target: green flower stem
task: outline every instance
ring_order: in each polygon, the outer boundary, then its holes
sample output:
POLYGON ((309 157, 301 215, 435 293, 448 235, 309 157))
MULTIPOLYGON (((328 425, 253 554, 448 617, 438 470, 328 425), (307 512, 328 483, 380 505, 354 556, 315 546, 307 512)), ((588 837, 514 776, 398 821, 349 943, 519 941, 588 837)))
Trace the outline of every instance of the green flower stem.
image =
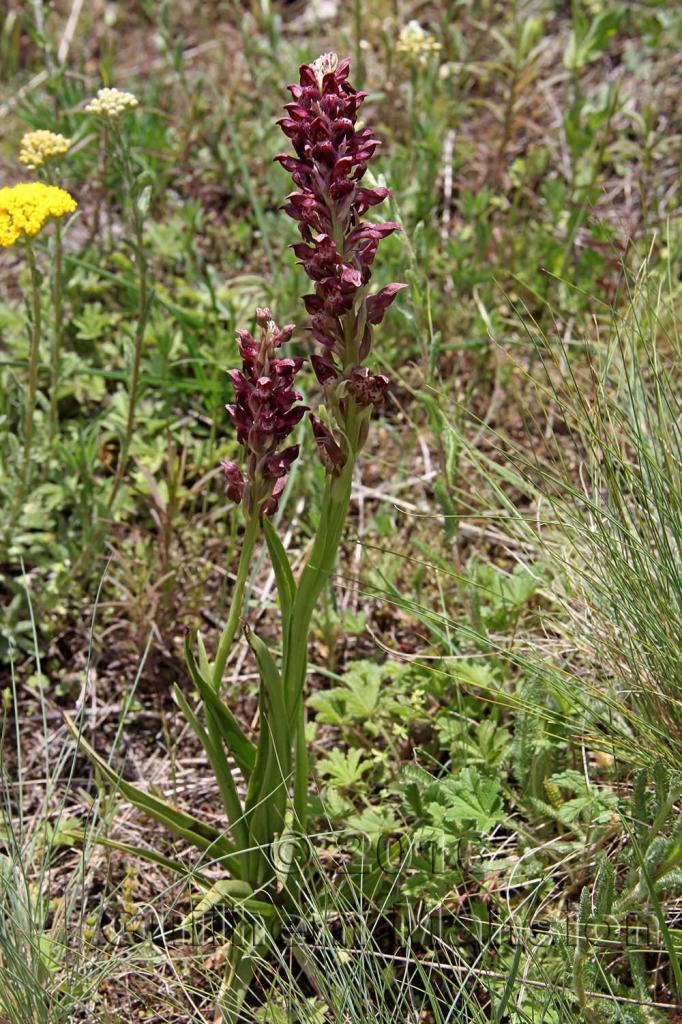
MULTIPOLYGON (((54 244, 51 274, 51 283, 53 314, 53 328, 51 338, 50 365, 50 389, 49 442, 52 446, 58 422, 58 395, 60 379, 60 363, 63 334, 63 250, 62 227, 58 218, 54 226, 54 244)), ((47 170, 47 180, 50 185, 59 187, 60 182, 48 163, 47 170)))
POLYGON ((318 600, 333 571, 350 501, 354 460, 349 459, 339 478, 328 480, 318 531, 310 558, 302 574, 294 603, 286 661, 283 674, 284 691, 292 729, 295 750, 294 771, 294 811, 297 828, 305 829, 307 794, 309 777, 308 758, 305 739, 305 706, 303 694, 307 668, 308 640, 312 615, 318 600))
POLYGON ((333 572, 350 502, 353 473, 361 445, 360 439, 368 414, 359 410, 353 399, 348 398, 349 407, 346 422, 347 460, 338 477, 328 477, 323 498, 321 515, 311 553, 301 575, 293 606, 284 661, 283 676, 286 706, 290 716, 295 715, 304 685, 307 661, 307 643, 312 615, 324 587, 333 572))
POLYGON ((305 828, 309 768, 305 737, 305 705, 303 696, 307 667, 308 640, 312 615, 321 595, 333 572, 349 508, 354 468, 360 447, 360 435, 365 418, 350 399, 347 423, 348 458, 339 476, 328 478, 323 499, 321 514, 312 550, 297 587, 289 627, 286 633, 282 675, 285 701, 294 747, 294 811, 297 827, 305 828))
POLYGON ((293 801, 294 819, 297 827, 304 831, 307 821, 307 804, 309 780, 309 757, 306 742, 305 728, 306 722, 305 707, 302 699, 296 723, 296 732, 294 738, 294 774, 293 801))
POLYGON ((60 363, 63 326, 62 280, 63 252, 61 226, 58 220, 55 225, 54 261, 52 283, 53 307, 54 321, 52 338, 50 384, 49 442, 52 444, 56 431, 58 420, 58 392, 60 380, 60 363))
POLYGON ((139 306, 137 327, 135 338, 133 364, 129 388, 129 405, 123 451, 124 455, 120 463, 124 465, 130 447, 135 420, 136 403, 138 388, 142 346, 147 317, 147 271, 145 257, 140 240, 137 247, 137 259, 139 263, 139 306))
MULTIPOLYGON (((311 551, 296 589, 290 616, 284 626, 281 680, 283 704, 282 713, 286 720, 284 749, 277 749, 273 723, 261 721, 261 742, 270 745, 262 775, 247 802, 247 810, 257 808, 251 828, 257 827, 259 844, 266 845, 265 834, 272 838, 282 830, 284 809, 282 783, 288 780, 293 752, 293 809, 297 828, 305 828, 309 772, 309 765, 305 739, 305 704, 303 697, 307 666, 308 641, 312 616, 319 599, 333 572, 350 502, 353 473, 360 446, 361 431, 366 418, 349 398, 346 435, 348 458, 339 476, 327 478, 320 517, 311 551)), ((220 644, 224 657, 215 666, 214 687, 219 687, 225 660, 237 624, 241 602, 239 585, 242 574, 241 560, 234 606, 220 644)), ((244 578, 247 571, 250 554, 245 536, 242 557, 245 561, 244 578)))
POLYGON ((28 366, 29 372, 28 391, 25 418, 23 463, 21 475, 19 501, 23 500, 30 478, 30 467, 34 430, 34 417, 36 401, 38 380, 38 366, 42 324, 41 317, 40 284, 40 278, 31 244, 26 241, 26 252, 31 278, 32 300, 32 327, 28 366))
POLYGON ((110 133, 114 150, 119 160, 123 177, 130 196, 131 208, 131 220, 135 242, 135 262, 138 280, 138 309, 134 343, 133 361, 128 389, 128 411, 124 438, 118 461, 117 470, 108 505, 111 510, 122 483, 126 468, 134 430, 139 383, 141 358, 145 331, 149 314, 150 298, 149 291, 149 270, 145 252, 144 237, 144 222, 145 216, 140 207, 139 199, 136 195, 136 177, 134 168, 130 158, 129 148, 119 129, 110 133))
POLYGON ((318 600, 333 571, 350 500, 354 460, 349 459, 339 477, 327 480, 319 524, 311 553, 301 576, 293 606, 289 645, 283 674, 287 709, 290 716, 294 716, 303 687, 307 662, 307 642, 312 615, 318 600))
POLYGON ((230 649, 240 621, 245 588, 247 583, 252 556, 260 525, 257 511, 247 519, 237 573, 237 577, 234 590, 228 619, 220 639, 215 660, 212 680, 214 689, 219 693, 230 649))
POLYGON ((138 240, 136 251, 136 261, 139 267, 139 294, 138 315, 134 345, 133 362, 128 391, 128 410, 125 433, 122 447, 119 456, 117 470, 109 501, 109 508, 112 508, 123 479, 128 460, 135 422, 137 396, 139 384, 141 358, 145 329, 148 316, 148 281, 146 260, 143 252, 141 240, 138 240))

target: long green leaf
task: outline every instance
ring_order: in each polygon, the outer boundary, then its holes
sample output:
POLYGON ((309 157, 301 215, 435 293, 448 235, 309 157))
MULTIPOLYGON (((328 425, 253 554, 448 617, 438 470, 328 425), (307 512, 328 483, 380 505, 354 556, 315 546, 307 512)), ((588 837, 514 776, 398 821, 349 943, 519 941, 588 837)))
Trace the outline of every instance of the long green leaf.
POLYGON ((275 576, 285 629, 290 619, 296 590, 295 580, 284 548, 275 529, 267 517, 263 517, 263 528, 275 576))
POLYGON ((165 801, 141 790, 125 780, 100 756, 82 736, 78 727, 69 717, 65 716, 67 726, 86 756, 129 802, 152 817, 179 837, 184 839, 201 850, 213 852, 235 877, 241 877, 243 870, 238 857, 234 856, 236 848, 225 836, 212 827, 186 813, 175 808, 165 801))
POLYGON ((200 919, 213 908, 223 903, 232 903, 242 898, 250 896, 253 891, 252 886, 246 882, 237 880, 220 879, 214 883, 197 904, 183 919, 180 925, 180 929, 185 929, 200 919))
POLYGON ((192 653, 188 636, 185 641, 185 650, 188 666, 195 686, 208 710, 213 714, 224 743, 234 758, 242 773, 248 782, 256 762, 256 747, 245 735, 232 713, 201 673, 192 653))
POLYGON ((97 833, 87 833, 83 830, 73 829, 66 829, 61 833, 72 842, 84 843, 89 840, 101 846, 123 852, 168 869, 183 877, 207 888, 213 885, 213 879, 173 858, 169 858, 150 849, 110 838, 97 833))
POLYGON ((260 638, 248 630, 247 638, 256 656, 261 677, 261 689, 260 706, 261 712, 260 739, 257 765, 247 797, 247 813, 253 808, 250 830, 255 843, 263 847, 268 845, 284 825, 291 757, 291 739, 281 677, 270 651, 260 638))
POLYGON ((248 785, 245 801, 245 810, 250 834, 252 838, 252 848, 248 858, 248 870, 245 877, 258 879, 267 867, 267 851, 264 847, 262 835, 269 832, 270 826, 269 802, 259 802, 259 795, 264 777, 267 769, 268 755, 273 746, 268 722, 267 694, 261 681, 259 701, 260 719, 260 727, 255 767, 248 785), (261 827, 263 818, 265 818, 265 825, 261 827))
POLYGON ((266 690, 271 711, 273 737, 278 753, 283 758, 282 765, 288 760, 288 752, 291 748, 289 737, 288 718, 284 698, 282 681, 279 671, 269 650, 265 643, 251 630, 247 630, 247 639, 256 657, 262 681, 266 690))
MULTIPOLYGON (((196 634, 198 653, 199 651, 198 668, 201 674, 204 679, 210 679, 212 674, 205 644, 201 632, 197 630, 196 634)), ((188 633, 185 639, 186 650, 190 639, 190 634, 188 633)))
POLYGON ((194 909, 187 914, 179 926, 184 929, 201 919, 207 913, 221 904, 225 903, 235 908, 251 914, 258 914, 265 917, 274 915, 275 909, 272 904, 253 896, 253 889, 248 883, 241 881, 221 879, 214 883, 210 889, 202 898, 194 909))
POLYGON ((248 831, 245 823, 243 810, 226 756, 218 736, 214 739, 203 727, 189 705, 177 683, 174 688, 174 695, 182 711, 201 743, 213 770, 233 836, 239 847, 243 849, 249 846, 248 831))

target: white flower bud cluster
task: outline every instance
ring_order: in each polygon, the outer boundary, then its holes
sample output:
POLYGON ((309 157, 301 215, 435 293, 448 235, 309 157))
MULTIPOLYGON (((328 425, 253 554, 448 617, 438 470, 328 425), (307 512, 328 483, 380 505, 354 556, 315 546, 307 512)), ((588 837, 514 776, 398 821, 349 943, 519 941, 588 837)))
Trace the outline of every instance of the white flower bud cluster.
POLYGON ((415 61, 422 66, 426 65, 430 57, 437 54, 441 49, 441 45, 432 34, 426 31, 417 20, 411 20, 399 33, 396 51, 410 60, 415 61))
POLYGON ((89 102, 85 109, 89 113, 109 118, 118 118, 121 114, 138 106, 138 100, 132 93, 119 90, 115 88, 102 88, 98 92, 96 97, 89 102))
POLYGON ((59 134, 44 129, 25 133, 21 139, 19 161, 23 164, 33 168, 41 167, 47 160, 54 159, 65 154, 69 148, 72 141, 59 134))

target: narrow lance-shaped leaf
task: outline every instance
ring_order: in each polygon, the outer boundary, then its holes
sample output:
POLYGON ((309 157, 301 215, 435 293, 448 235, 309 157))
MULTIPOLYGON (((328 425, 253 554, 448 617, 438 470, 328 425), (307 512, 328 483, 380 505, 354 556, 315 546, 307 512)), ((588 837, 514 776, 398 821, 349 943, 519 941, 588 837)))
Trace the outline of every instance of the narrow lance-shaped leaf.
POLYGON ((188 636, 185 641, 185 652, 188 666, 195 686, 205 705, 214 716, 223 741, 235 760, 247 782, 255 765, 256 755, 255 745, 246 737, 232 713, 199 670, 192 653, 188 636))
POLYGON ((253 774, 246 801, 247 813, 253 811, 250 823, 251 834, 256 843, 261 845, 269 843, 274 832, 280 831, 283 826, 289 776, 292 739, 284 700, 281 676, 269 650, 262 640, 249 630, 246 637, 256 656, 261 677, 261 732, 256 769, 253 774))
POLYGON ((296 589, 294 578, 285 550, 276 531, 266 516, 263 521, 263 527, 277 585, 280 604, 285 626, 289 621, 296 589))
POLYGON ((216 882, 202 898, 194 909, 186 915, 180 925, 183 929, 198 921, 210 911, 223 903, 250 914, 258 914, 262 916, 272 916, 275 909, 273 905, 257 898, 252 895, 253 889, 248 883, 238 880, 221 879, 216 882))
POLYGON ((206 888, 210 888, 213 884, 213 879, 199 871, 173 858, 167 857, 150 849, 111 838, 97 833, 93 834, 77 829, 66 829, 62 834, 72 843, 83 843, 91 841, 100 846, 130 854, 135 857, 168 869, 188 880, 194 881, 206 888))
POLYGON ((248 641, 256 657, 261 677, 267 693, 272 713, 273 734, 277 749, 282 759, 282 770, 285 771, 285 763, 288 759, 289 739, 288 721, 284 699, 282 682, 280 674, 269 650, 263 641, 248 628, 246 632, 248 641))
POLYGON ((180 688, 176 685, 174 689, 174 695, 183 713, 200 741, 212 767, 221 795, 226 814, 235 840, 242 849, 249 846, 248 836, 243 811, 228 762, 219 739, 215 740, 203 727, 190 707, 180 688))
POLYGON ((65 716, 67 726, 81 748, 88 758, 127 800, 166 827, 174 834, 184 839, 202 851, 211 853, 224 864, 235 877, 241 877, 242 869, 238 857, 234 856, 236 848, 225 836, 212 827, 186 813, 175 808, 165 801, 141 790, 123 779, 91 746, 82 736, 77 726, 69 717, 65 716))
MULTIPOLYGON (((211 670, 205 643, 200 631, 197 631, 196 635, 198 652, 199 652, 198 668, 204 679, 211 679, 211 670)), ((189 639, 189 634, 186 635, 186 650, 188 649, 189 639)))

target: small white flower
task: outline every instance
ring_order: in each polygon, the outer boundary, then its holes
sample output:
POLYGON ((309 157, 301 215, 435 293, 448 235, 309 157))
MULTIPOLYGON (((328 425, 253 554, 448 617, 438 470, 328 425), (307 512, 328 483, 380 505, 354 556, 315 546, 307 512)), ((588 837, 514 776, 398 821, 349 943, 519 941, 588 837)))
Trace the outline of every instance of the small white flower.
POLYGON ((38 130, 25 133, 21 139, 19 161, 31 168, 41 167, 46 161, 64 155, 68 150, 71 144, 71 140, 58 133, 54 133, 48 130, 38 130))
POLYGON ((395 50, 400 54, 422 66, 426 66, 429 58, 441 50, 441 44, 415 20, 411 20, 400 32, 395 50))
POLYGON ((138 100, 132 93, 119 90, 115 88, 101 88, 98 92, 96 97, 89 102, 85 109, 89 113, 109 118, 118 118, 121 114, 138 106, 138 100))
POLYGON ((324 76, 329 73, 334 71, 338 65, 338 57, 336 53, 332 52, 326 52, 312 62, 311 66, 316 76, 320 88, 322 87, 324 76))

